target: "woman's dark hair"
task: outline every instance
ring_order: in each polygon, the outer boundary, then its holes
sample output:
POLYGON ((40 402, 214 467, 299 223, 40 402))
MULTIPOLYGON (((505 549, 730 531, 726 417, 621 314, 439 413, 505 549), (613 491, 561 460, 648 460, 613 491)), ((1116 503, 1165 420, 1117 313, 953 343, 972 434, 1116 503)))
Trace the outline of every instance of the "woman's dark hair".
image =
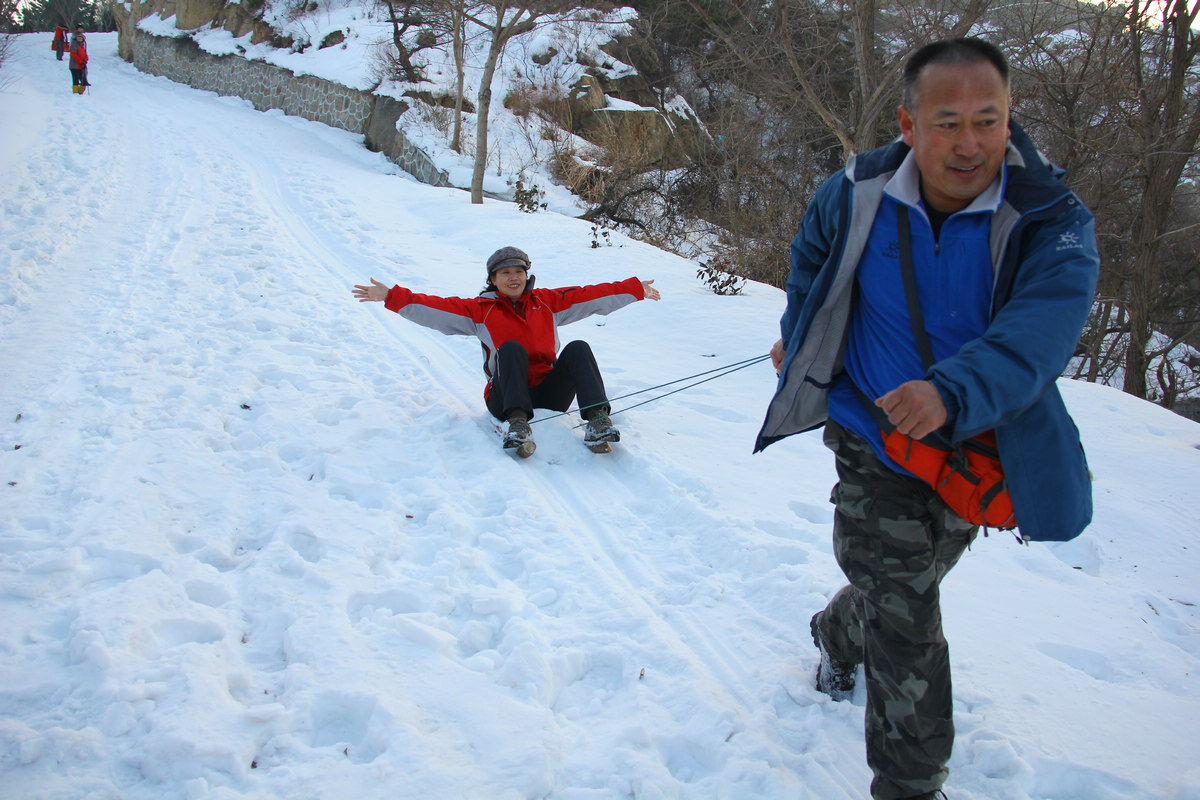
POLYGON ((991 43, 975 37, 965 37, 956 39, 933 42, 921 48, 910 57, 904 67, 902 85, 902 104, 911 111, 915 108, 917 97, 917 86, 922 72, 926 67, 937 64, 968 64, 986 61, 992 64, 1000 74, 1007 87, 1009 83, 1009 66, 1006 58, 1000 49, 991 43))

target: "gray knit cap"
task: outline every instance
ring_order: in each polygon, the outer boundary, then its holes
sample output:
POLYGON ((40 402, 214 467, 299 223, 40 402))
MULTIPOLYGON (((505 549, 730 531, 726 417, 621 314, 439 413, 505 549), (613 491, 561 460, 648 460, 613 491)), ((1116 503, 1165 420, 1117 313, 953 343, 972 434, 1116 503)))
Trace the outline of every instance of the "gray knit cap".
POLYGON ((527 270, 530 270, 531 263, 528 255, 522 250, 513 246, 505 246, 496 251, 487 259, 487 266, 489 279, 497 270, 510 266, 520 266, 527 270))

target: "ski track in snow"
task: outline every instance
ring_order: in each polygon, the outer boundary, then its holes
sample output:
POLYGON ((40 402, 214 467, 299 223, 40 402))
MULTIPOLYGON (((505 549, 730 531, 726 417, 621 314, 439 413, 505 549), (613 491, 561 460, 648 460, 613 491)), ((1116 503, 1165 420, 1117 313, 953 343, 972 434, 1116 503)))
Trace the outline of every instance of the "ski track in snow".
MULTIPOLYGON (((503 454, 482 403, 478 343, 438 336, 349 297, 351 285, 374 277, 441 294, 470 294, 482 281, 486 253, 511 241, 528 247, 549 284, 654 276, 667 297, 563 330, 596 343, 613 395, 750 356, 771 343, 782 295, 766 288, 724 302, 696 288, 691 265, 638 244, 589 253, 586 224, 491 203, 472 208, 464 192, 419 186, 348 134, 141 74, 115 57, 115 35, 92 35, 94 91, 79 99, 38 35, 19 38, 16 82, 0 95, 3 197, 0 201, 0 305, 4 507, 0 515, 0 795, 15 797, 754 797, 865 798, 869 781, 861 735, 863 695, 838 705, 814 692, 807 620, 841 584, 829 550, 831 461, 814 437, 800 437, 751 460, 747 454, 773 377, 761 365, 617 418, 625 438, 610 457, 586 452, 574 416, 535 419, 539 450, 527 464, 503 454)), ((1200 798, 1197 771, 1137 769, 1138 781, 1106 762, 1105 741, 1065 752, 1042 741, 1091 734, 1057 726, 1056 704, 1029 687, 995 688, 1030 661, 1085 703, 1096 700, 1079 681, 1112 685, 1115 701, 1145 700, 1148 716, 1178 701, 1178 672, 1199 660, 1193 578, 1143 589, 1116 568, 1129 551, 1102 534, 1054 549, 977 546, 986 555, 963 561, 955 614, 974 614, 956 671, 958 739, 950 780, 954 798, 1200 798), (1116 626, 1163 660, 1142 671, 1134 642, 1113 650, 1016 625, 990 636, 1011 614, 969 597, 969 588, 1019 583, 1013 611, 1059 591, 1102 606, 1103 578, 1149 610, 1116 626)), ((1162 485, 1156 513, 1196 540, 1190 493, 1162 485)), ((1170 718, 1173 753, 1195 752, 1196 723, 1170 718)), ((1192 424, 1166 417, 1142 435, 1199 439, 1192 424)))

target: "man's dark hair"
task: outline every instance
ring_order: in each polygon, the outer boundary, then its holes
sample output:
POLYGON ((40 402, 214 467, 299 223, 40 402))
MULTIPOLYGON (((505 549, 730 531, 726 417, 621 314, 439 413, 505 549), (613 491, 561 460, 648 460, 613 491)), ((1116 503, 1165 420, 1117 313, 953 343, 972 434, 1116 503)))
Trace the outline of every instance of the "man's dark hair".
POLYGON ((975 37, 965 37, 956 39, 933 42, 921 48, 910 57, 904 67, 902 85, 902 104, 911 111, 915 108, 918 81, 922 72, 926 67, 937 64, 968 64, 986 61, 992 64, 998 71, 1006 86, 1009 84, 1009 66, 1006 58, 1000 49, 991 43, 975 37))

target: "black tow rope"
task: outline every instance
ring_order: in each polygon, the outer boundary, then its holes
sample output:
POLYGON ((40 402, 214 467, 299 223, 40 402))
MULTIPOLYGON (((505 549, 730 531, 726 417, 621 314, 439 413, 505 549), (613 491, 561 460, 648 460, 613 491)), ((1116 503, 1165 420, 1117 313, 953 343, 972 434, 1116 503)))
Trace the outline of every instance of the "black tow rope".
MULTIPOLYGON (((708 382, 761 362, 771 357, 767 354, 736 362, 706 371, 629 393, 610 399, 607 404, 698 378, 702 379, 619 410, 610 412, 610 416, 616 415, 708 382)), ((605 403, 598 403, 576 409, 557 413, 546 417, 530 420, 531 425, 591 408, 605 403)), ((575 427, 583 427, 582 423, 575 427)))

